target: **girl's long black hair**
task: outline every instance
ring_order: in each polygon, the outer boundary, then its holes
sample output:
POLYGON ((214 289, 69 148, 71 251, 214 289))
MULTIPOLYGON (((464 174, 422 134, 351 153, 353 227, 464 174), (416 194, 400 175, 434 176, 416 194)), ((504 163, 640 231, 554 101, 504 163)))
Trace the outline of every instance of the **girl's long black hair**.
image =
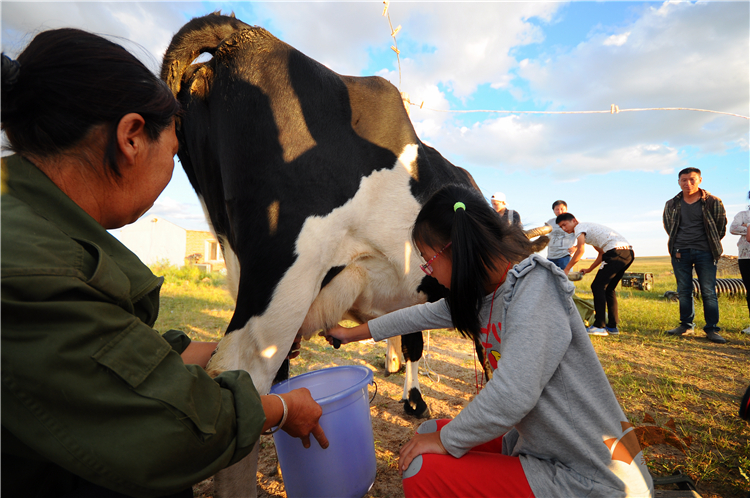
POLYGON ((437 191, 422 208, 416 219, 412 232, 413 242, 438 249, 451 242, 451 246, 443 253, 452 259, 451 287, 447 298, 454 327, 464 336, 475 338, 479 336, 480 330, 479 314, 490 282, 490 271, 505 270, 498 267, 502 259, 512 264, 517 263, 546 246, 549 238, 541 237, 532 243, 517 224, 506 223, 491 207, 478 190, 460 185, 448 185, 437 191), (463 203, 463 207, 456 208, 456 203, 463 203))

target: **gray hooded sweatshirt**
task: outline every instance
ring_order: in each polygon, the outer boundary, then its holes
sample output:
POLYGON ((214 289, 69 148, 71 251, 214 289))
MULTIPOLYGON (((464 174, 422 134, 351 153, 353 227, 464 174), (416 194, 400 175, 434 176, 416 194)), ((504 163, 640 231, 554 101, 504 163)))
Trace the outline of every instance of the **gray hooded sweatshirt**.
MULTIPOLYGON (((486 296, 480 315, 480 323, 490 326, 481 330, 482 340, 494 371, 491 379, 484 388, 441 432, 441 442, 452 456, 459 458, 476 446, 503 435, 503 454, 519 457, 529 484, 536 497, 653 497, 653 482, 647 468, 634 430, 621 409, 602 368, 580 316, 572 300, 575 287, 558 267, 538 255, 532 255, 511 269, 504 284, 493 294, 486 296)), ((372 337, 377 340, 427 329, 453 327, 447 302, 442 300, 400 310, 368 322, 372 337)))

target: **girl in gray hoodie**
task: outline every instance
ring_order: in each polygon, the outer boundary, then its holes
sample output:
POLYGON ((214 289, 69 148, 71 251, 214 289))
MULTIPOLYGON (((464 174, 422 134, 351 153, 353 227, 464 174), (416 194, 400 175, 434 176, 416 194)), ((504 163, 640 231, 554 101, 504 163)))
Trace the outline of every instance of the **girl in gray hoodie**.
POLYGON ((438 191, 421 209, 412 232, 413 242, 426 262, 421 268, 450 291, 445 299, 396 311, 353 328, 336 327, 325 334, 330 343, 335 338, 344 343, 371 338, 377 340, 427 329, 454 328, 466 336, 480 339, 492 375, 485 388, 452 420, 431 420, 421 425, 414 437, 401 448, 399 463, 406 497, 498 497, 502 496, 571 497, 652 497, 654 487, 633 428, 617 402, 572 299, 575 287, 558 267, 534 253, 538 246, 527 240, 520 228, 500 221, 479 192, 460 186, 447 186, 438 191))

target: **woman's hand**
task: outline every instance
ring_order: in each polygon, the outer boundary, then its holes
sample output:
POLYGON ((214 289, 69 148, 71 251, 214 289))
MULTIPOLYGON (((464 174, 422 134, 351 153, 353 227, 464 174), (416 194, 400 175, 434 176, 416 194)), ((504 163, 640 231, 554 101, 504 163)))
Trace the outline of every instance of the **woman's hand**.
MULTIPOLYGON (((290 391, 282 395, 287 405, 288 412, 286 421, 281 429, 291 436, 302 440, 302 443, 305 448, 310 448, 310 434, 312 434, 324 450, 330 445, 324 432, 319 423, 319 419, 322 414, 322 409, 318 403, 312 398, 308 389, 304 388, 298 388, 290 391)), ((280 411, 278 417, 274 419, 278 422, 282 416, 280 411)), ((270 398, 275 398, 275 396, 270 396, 270 398)))
POLYGON ((333 345, 334 339, 340 340, 342 344, 368 339, 372 337, 369 330, 369 326, 365 323, 351 328, 344 327, 340 325, 337 325, 326 331, 321 331, 318 335, 325 338, 329 344, 333 345))
POLYGON ((208 362, 211 358, 218 345, 218 342, 204 342, 192 341, 181 355, 182 359, 185 364, 195 364, 205 369, 208 362))
POLYGON ((444 455, 448 454, 441 442, 440 437, 440 431, 423 434, 417 434, 400 449, 399 456, 399 470, 401 474, 406 470, 413 459, 422 454, 440 454, 444 455))

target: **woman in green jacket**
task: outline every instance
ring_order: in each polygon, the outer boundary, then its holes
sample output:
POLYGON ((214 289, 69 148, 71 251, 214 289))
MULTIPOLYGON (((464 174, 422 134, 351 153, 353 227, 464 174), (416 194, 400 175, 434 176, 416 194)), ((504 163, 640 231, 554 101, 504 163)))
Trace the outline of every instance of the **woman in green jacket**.
POLYGON ((263 432, 278 426, 308 446, 311 433, 326 448, 327 441, 318 421, 322 410, 305 388, 281 396, 260 396, 246 371, 226 371, 212 380, 203 369, 216 344, 191 342, 182 332, 170 331, 161 336, 152 328, 157 318, 160 281, 139 259, 106 231, 135 221, 149 209, 171 178, 177 146, 174 119, 180 108, 167 86, 125 49, 99 36, 70 28, 40 32, 15 62, 2 55, 2 127, 15 154, 3 160, 2 231, 2 493, 3 497, 108 496, 192 496, 191 486, 248 455, 263 432))

